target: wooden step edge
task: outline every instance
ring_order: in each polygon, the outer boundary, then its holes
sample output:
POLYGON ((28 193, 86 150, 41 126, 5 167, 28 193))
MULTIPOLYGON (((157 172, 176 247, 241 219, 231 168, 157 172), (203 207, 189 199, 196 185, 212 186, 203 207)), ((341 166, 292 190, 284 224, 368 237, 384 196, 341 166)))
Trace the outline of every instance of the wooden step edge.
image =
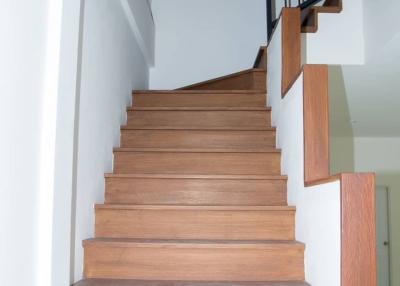
POLYGON ((266 95, 267 91, 262 89, 260 90, 133 90, 132 93, 133 95, 138 94, 253 94, 260 95, 258 94, 266 95))
POLYGON ((252 73, 266 73, 266 70, 261 68, 253 68, 249 69, 230 74, 220 77, 215 78, 208 80, 200 82, 190 85, 179 88, 178 90, 192 89, 198 86, 202 86, 208 84, 224 80, 231 78, 237 77, 245 74, 252 73))
POLYGON ((121 148, 114 148, 113 152, 145 152, 168 153, 281 153, 281 150, 273 147, 269 148, 211 148, 137 148, 123 147, 121 148))
POLYGON ((257 211, 280 212, 295 212, 296 208, 292 206, 209 206, 201 205, 203 206, 189 205, 139 205, 117 204, 96 204, 94 209, 98 209, 127 210, 179 210, 186 211, 184 210, 213 211, 257 211))
POLYGON ((197 127, 175 126, 135 126, 123 125, 125 126, 121 126, 121 130, 176 130, 199 131, 217 131, 215 130, 222 131, 271 131, 276 132, 276 128, 274 127, 258 127, 260 126, 254 127, 249 127, 227 126, 219 127, 221 126, 211 127, 207 127, 201 126, 197 127))
POLYGON ((219 281, 193 281, 151 280, 143 280, 121 279, 84 279, 72 285, 75 286, 310 286, 309 284, 303 281, 257 281, 241 282, 231 281, 227 282, 219 281))
POLYGON ((138 107, 132 106, 134 107, 127 107, 126 111, 180 111, 250 111, 271 111, 271 107, 138 107))
POLYGON ((104 178, 131 178, 154 179, 196 179, 219 180, 278 180, 287 181, 289 177, 282 175, 200 175, 202 174, 196 175, 170 174, 120 174, 106 173, 104 178))
POLYGON ((103 246, 126 247, 148 247, 183 248, 203 248, 207 249, 212 248, 231 248, 254 249, 265 249, 288 248, 292 248, 304 250, 305 246, 303 243, 292 240, 288 241, 284 240, 203 240, 181 239, 138 239, 116 238, 93 238, 91 239, 83 240, 82 244, 84 247, 96 244, 103 246))

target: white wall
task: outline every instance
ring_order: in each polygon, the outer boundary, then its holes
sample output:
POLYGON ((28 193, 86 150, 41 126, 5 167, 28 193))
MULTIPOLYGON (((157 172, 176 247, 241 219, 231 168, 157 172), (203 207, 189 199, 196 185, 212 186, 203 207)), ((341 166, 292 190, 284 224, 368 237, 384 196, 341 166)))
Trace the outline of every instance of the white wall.
POLYGON ((400 255, 400 221, 399 223, 400 214, 400 137, 386 138, 365 138, 359 137, 354 139, 354 149, 355 167, 356 171, 361 172, 374 171, 377 175, 377 184, 383 186, 389 187, 390 197, 389 207, 390 209, 390 230, 391 278, 391 285, 395 286, 400 284, 400 255))
POLYGON ((303 47, 306 57, 303 61, 310 64, 336 64, 359 65, 365 63, 364 38, 363 3, 363 0, 343 0, 343 10, 340 14, 332 13, 319 13, 318 20, 318 33, 312 33, 302 34, 303 47))
POLYGON ((135 37, 131 29, 130 24, 119 1, 99 0, 85 0, 82 67, 79 115, 79 128, 78 149, 76 213, 75 246, 75 280, 80 279, 83 271, 82 262, 83 250, 81 246, 83 240, 94 236, 94 203, 103 203, 104 193, 104 173, 112 171, 112 148, 119 145, 120 125, 124 124, 126 117, 126 107, 131 104, 131 89, 146 89, 148 85, 148 65, 135 37))
MULTIPOLYGON (((44 120, 54 109, 52 104, 48 104, 48 99, 54 104, 55 93, 50 94, 49 82, 56 65, 52 60, 57 59, 50 57, 49 48, 53 48, 53 52, 57 53, 57 31, 61 27, 55 22, 50 21, 53 16, 58 18, 58 11, 52 8, 60 2, 11 0, 1 2, 0 17, 0 35, 1 39, 0 52, 0 131, 2 135, 0 142, 0 197, 0 226, 1 230, 0 241, 0 285, 50 285, 48 281, 41 280, 49 270, 49 260, 48 251, 41 253, 40 248, 43 242, 51 242, 46 235, 50 233, 51 227, 42 232, 38 229, 44 224, 41 216, 44 210, 39 208, 43 202, 43 194, 47 194, 48 187, 51 180, 46 181, 52 174, 45 161, 41 146, 51 146, 54 142, 52 136, 44 138, 45 131, 43 127, 47 124, 44 120), (53 35, 47 30, 51 24, 53 29, 53 35), (40 241, 43 237, 47 241, 40 241), (42 267, 40 272, 38 267, 42 267)), ((51 148, 46 150, 50 158, 52 152, 51 148)), ((46 247, 50 248, 48 243, 46 247)))
POLYGON ((281 59, 281 25, 279 22, 268 48, 268 72, 267 76, 268 98, 268 103, 272 108, 272 117, 273 125, 277 127, 277 147, 282 149, 282 157, 281 161, 282 173, 288 175, 288 204, 296 207, 296 239, 306 244, 305 256, 305 275, 306 281, 315 286, 340 286, 340 254, 341 250, 340 223, 340 181, 308 188, 304 188, 304 154, 303 121, 303 75, 300 76, 283 99, 281 97, 281 82, 282 78, 281 71, 282 66, 281 59))
POLYGON ((167 89, 176 88, 242 70, 251 68, 260 45, 265 44, 266 40, 266 2, 262 0, 179 0, 153 0, 152 5, 156 28, 156 47, 155 56, 156 63, 155 68, 151 70, 151 89, 167 89))

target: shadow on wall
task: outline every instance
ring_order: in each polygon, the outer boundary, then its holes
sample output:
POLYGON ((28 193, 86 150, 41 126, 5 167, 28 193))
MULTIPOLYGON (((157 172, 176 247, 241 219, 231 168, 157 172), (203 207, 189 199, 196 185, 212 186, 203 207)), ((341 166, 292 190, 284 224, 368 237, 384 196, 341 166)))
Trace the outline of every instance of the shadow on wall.
POLYGON ((354 144, 352 124, 345 87, 343 74, 341 66, 329 66, 329 109, 330 119, 329 117, 330 125, 330 171, 332 175, 340 172, 355 172, 354 153, 354 144))

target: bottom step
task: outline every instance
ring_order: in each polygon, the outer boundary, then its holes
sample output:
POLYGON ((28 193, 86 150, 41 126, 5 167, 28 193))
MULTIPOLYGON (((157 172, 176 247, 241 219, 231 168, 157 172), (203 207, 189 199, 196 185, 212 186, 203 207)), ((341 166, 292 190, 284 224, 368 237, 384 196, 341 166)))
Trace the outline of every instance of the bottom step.
POLYGON ((269 241, 201 240, 163 240, 129 239, 99 239, 84 240, 85 258, 84 274, 86 278, 155 280, 214 281, 299 281, 304 280, 304 245, 294 241, 269 241))
POLYGON ((120 280, 98 279, 86 279, 74 284, 74 286, 309 286, 309 284, 304 282, 300 282, 295 281, 289 282, 267 282, 269 281, 261 282, 212 282, 178 281, 155 281, 147 280, 149 281, 141 280, 120 280))

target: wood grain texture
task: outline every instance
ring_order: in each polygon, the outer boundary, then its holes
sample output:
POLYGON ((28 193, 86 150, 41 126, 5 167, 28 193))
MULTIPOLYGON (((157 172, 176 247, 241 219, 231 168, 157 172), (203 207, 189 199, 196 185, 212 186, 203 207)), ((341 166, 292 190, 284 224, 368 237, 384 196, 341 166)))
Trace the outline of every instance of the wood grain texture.
POLYGON ((342 0, 326 0, 322 6, 313 6, 309 8, 302 10, 301 15, 301 29, 302 33, 316 33, 318 30, 318 13, 340 13, 343 8, 342 4, 342 0))
POLYGON ((187 152, 114 152, 114 173, 142 173, 165 174, 212 174, 216 175, 235 174, 243 175, 247 174, 252 175, 280 175, 280 153, 213 153, 199 152, 195 153, 187 152))
POLYGON ((304 280, 303 267, 303 259, 304 245, 295 242, 243 241, 186 241, 182 240, 174 241, 134 240, 97 239, 84 242, 85 256, 84 272, 86 278, 154 279, 167 280, 225 281, 298 281, 304 280))
POLYGON ((140 280, 133 280, 125 279, 127 280, 115 279, 88 279, 77 282, 74 286, 311 286, 305 282, 299 281, 293 281, 273 282, 269 281, 255 282, 234 282, 230 281, 226 282, 204 281, 205 282, 197 281, 168 281, 140 280))
POLYGON ((259 50, 254 63, 253 68, 259 68, 267 70, 267 46, 261 46, 259 50))
POLYGON ((139 107, 244 107, 242 106, 251 107, 266 107, 266 96, 265 91, 255 91, 251 90, 243 91, 229 90, 223 91, 210 91, 182 90, 180 91, 153 91, 149 92, 139 91, 134 92, 133 97, 134 106, 139 107))
POLYGON ((207 176, 158 175, 145 175, 110 175, 106 176, 106 192, 105 199, 106 203, 125 204, 192 205, 246 205, 250 206, 259 205, 286 205, 286 184, 287 178, 283 176, 260 176, 256 177, 246 176, 207 176))
POLYGON ((281 87, 282 97, 286 94, 290 86, 294 80, 298 75, 301 68, 301 51, 300 10, 297 8, 283 8, 281 16, 282 26, 282 80, 281 87))
POLYGON ((374 174, 359 174, 341 174, 341 238, 342 242, 341 247, 341 286, 376 286, 376 262, 375 207, 375 178, 374 174))
POLYGON ((303 69, 303 102, 304 116, 303 120, 304 132, 304 184, 329 177, 329 126, 328 103, 328 70, 326 65, 305 65, 303 69))
POLYGON ((217 128, 233 126, 242 127, 258 127, 271 126, 271 113, 269 110, 261 111, 166 111, 160 110, 162 111, 128 111, 128 120, 127 125, 131 127, 139 126, 140 127, 146 126, 147 127, 172 126, 191 129, 192 128, 217 128))
POLYGON ((227 90, 231 89, 242 90, 266 90, 266 71, 263 69, 251 69, 243 71, 214 79, 198 83, 178 89, 181 90, 227 90))
POLYGON ((248 131, 214 130, 121 130, 121 147, 155 148, 241 148, 259 148, 275 146, 275 131, 248 131))
POLYGON ((176 239, 209 239, 254 240, 294 240, 294 219, 295 209, 287 206, 212 206, 166 206, 134 205, 96 205, 96 212, 95 237, 122 238, 176 239))

